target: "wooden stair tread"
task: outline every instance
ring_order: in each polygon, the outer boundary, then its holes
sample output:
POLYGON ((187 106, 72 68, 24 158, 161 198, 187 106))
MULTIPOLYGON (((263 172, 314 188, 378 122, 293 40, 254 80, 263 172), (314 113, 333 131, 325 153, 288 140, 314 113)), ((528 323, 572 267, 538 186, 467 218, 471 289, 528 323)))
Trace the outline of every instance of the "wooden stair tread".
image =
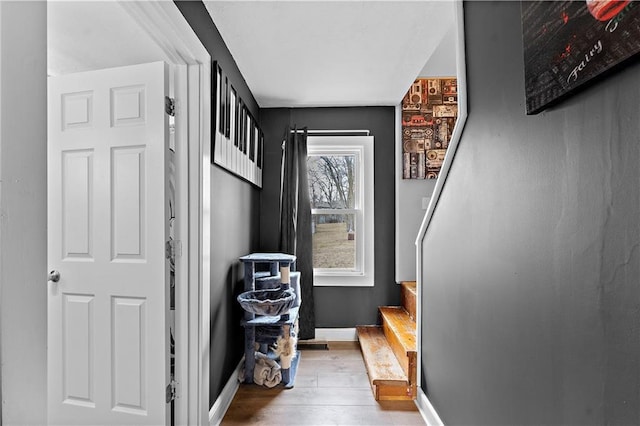
POLYGON ((407 377, 387 341, 381 327, 377 326, 356 326, 357 332, 370 380, 373 385, 384 384, 390 384, 397 381, 399 385, 406 386, 408 383, 407 377))
POLYGON ((356 326, 362 352, 374 396, 377 401, 408 400, 414 399, 416 394, 416 385, 409 380, 387 340, 381 326, 356 326))
POLYGON ((382 320, 382 328, 389 345, 392 349, 405 374, 406 374, 410 382, 415 385, 416 379, 417 360, 416 341, 416 324, 404 308, 395 306, 381 307, 379 309, 382 320))
POLYGON ((407 353, 416 351, 416 323, 411 318, 404 308, 395 306, 387 306, 378 308, 383 318, 383 326, 385 326, 392 331, 403 348, 407 353))

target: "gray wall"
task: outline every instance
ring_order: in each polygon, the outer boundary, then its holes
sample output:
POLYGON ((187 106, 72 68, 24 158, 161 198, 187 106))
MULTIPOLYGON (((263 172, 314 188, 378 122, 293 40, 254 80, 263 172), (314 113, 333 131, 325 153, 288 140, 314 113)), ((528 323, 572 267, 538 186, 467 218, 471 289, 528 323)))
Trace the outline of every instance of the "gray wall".
POLYGON ((465 2, 469 115, 462 140, 424 244, 424 262, 422 384, 446 424, 531 424, 564 424, 595 425, 640 423, 640 285, 640 220, 640 64, 636 62, 537 116, 525 116, 523 60, 519 2, 465 2))
POLYGON ((1 411, 0 425, 40 425, 46 423, 47 399, 47 236, 46 230, 47 214, 46 197, 47 150, 46 47, 47 35, 46 4, 42 2, 0 2, 0 321, 1 411))
POLYGON ((377 320, 377 308, 381 305, 399 304, 400 289, 394 283, 394 184, 394 156, 395 150, 394 107, 355 107, 351 108, 335 108, 261 109, 261 126, 265 133, 265 164, 263 190, 261 196, 260 239, 261 251, 276 251, 278 247, 280 168, 281 158, 281 145, 286 127, 295 125, 313 130, 369 129, 374 137, 375 175, 374 179, 375 227, 375 287, 315 287, 314 293, 317 328, 350 327, 363 324, 375 324, 377 320))
MULTIPOLYGON (((241 292, 243 273, 238 258, 257 249, 259 238, 259 202, 260 192, 250 184, 232 175, 216 165, 212 165, 210 170, 211 174, 211 261, 210 296, 211 343, 210 352, 210 406, 214 403, 243 355, 243 339, 244 333, 240 323, 242 313, 235 298, 241 292)), ((223 70, 229 76, 230 80, 255 117, 259 117, 259 109, 233 59, 202 2, 198 1, 175 1, 178 7, 214 60, 219 62, 223 70)))

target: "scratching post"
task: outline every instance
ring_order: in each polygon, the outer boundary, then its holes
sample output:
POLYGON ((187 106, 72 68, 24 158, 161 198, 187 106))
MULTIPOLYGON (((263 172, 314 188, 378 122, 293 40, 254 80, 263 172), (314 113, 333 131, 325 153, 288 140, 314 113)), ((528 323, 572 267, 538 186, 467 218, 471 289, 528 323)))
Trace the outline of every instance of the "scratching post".
MULTIPOLYGON (((282 291, 290 288, 290 263, 280 263, 281 287, 282 291)), ((281 315, 281 320, 285 320, 285 321, 289 319, 289 314, 287 313, 281 315)))

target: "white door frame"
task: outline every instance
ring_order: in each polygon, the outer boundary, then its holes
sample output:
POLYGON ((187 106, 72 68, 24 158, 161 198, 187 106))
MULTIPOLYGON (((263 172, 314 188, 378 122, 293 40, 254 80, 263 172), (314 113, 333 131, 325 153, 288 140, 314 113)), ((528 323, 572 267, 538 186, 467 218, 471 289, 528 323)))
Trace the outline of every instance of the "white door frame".
POLYGON ((175 87, 176 115, 182 115, 187 120, 176 120, 176 239, 182 242, 181 255, 176 257, 176 374, 178 397, 175 402, 175 423, 179 425, 207 425, 209 410, 209 316, 210 186, 211 130, 210 126, 211 108, 211 57, 173 2, 136 2, 124 1, 119 3, 151 37, 165 54, 165 61, 175 65, 177 83, 175 87))

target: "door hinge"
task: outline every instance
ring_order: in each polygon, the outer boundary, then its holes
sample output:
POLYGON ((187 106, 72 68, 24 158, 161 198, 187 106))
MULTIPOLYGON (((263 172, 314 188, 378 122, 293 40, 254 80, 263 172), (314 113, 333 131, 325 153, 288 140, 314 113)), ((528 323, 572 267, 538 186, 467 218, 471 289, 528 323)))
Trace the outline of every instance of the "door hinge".
POLYGON ((167 259, 175 259, 176 257, 180 257, 182 253, 181 252, 182 247, 181 246, 181 241, 177 240, 170 240, 165 243, 165 254, 167 259))
POLYGON ((168 115, 172 116, 175 116, 175 100, 176 99, 165 96, 165 111, 168 115))
POLYGON ((166 390, 166 403, 169 403, 177 398, 177 382, 173 379, 171 379, 170 383, 167 385, 166 390))

